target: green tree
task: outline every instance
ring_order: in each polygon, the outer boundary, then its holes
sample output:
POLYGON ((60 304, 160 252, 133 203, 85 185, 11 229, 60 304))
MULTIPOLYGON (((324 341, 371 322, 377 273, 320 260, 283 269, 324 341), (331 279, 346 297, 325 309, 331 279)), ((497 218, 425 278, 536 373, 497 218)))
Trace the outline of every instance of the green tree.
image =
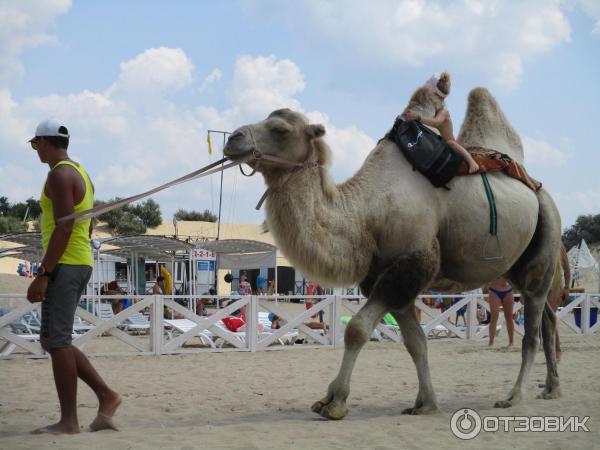
MULTIPOLYGON (((108 227, 116 234, 142 234, 146 232, 147 228, 154 228, 158 226, 162 223, 162 216, 159 204, 150 198, 149 200, 136 205, 126 205, 120 208, 115 209, 98 216, 98 219, 107 223, 108 227)), ((97 200, 94 206, 99 206, 107 202, 97 200)), ((109 201, 119 201, 119 197, 109 201)))
POLYGON ((207 209, 202 212, 194 211, 195 210, 189 211, 182 209, 178 209, 174 215, 174 219, 182 221, 196 221, 217 222, 217 216, 207 209))
POLYGON ((592 244, 600 242, 600 214, 595 215, 580 215, 574 224, 563 232, 562 237, 564 245, 568 249, 576 245, 578 245, 581 239, 585 239, 588 244, 592 244))
POLYGON ((10 203, 8 202, 8 198, 3 196, 4 197, 0 197, 0 216, 7 216, 10 210, 10 203))
POLYGON ((27 224, 15 217, 9 216, 0 216, 0 234, 3 234, 19 232, 26 232, 28 227, 27 228, 27 224))

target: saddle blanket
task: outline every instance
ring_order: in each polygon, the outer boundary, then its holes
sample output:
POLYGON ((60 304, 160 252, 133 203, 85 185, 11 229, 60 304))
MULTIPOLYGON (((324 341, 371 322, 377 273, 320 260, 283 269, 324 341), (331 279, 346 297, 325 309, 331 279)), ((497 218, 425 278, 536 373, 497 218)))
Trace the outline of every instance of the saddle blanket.
MULTIPOLYGON (((542 187, 542 183, 528 175, 524 167, 515 161, 509 156, 498 151, 481 147, 468 147, 467 149, 481 169, 477 173, 482 173, 497 171, 502 171, 508 175, 522 182, 531 189, 536 192, 542 187)), ((463 161, 458 170, 457 176, 465 175, 469 175, 467 162, 463 161)))

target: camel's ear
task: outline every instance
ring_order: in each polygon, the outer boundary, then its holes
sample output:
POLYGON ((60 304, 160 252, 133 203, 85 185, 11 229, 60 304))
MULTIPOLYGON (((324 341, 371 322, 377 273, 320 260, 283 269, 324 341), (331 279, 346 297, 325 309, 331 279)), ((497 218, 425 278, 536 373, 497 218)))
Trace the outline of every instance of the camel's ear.
POLYGON ((315 138, 319 138, 325 135, 325 128, 323 125, 319 124, 312 124, 307 127, 308 133, 311 137, 315 138))

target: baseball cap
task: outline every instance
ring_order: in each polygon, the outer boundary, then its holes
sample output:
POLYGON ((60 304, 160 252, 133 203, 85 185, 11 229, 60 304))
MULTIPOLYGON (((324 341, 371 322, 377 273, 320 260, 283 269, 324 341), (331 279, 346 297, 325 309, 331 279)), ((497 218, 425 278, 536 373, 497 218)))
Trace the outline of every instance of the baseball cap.
POLYGON ((70 136, 67 129, 60 121, 53 119, 48 119, 39 123, 36 129, 35 135, 29 142, 33 140, 37 137, 56 136, 60 137, 69 138, 70 136))

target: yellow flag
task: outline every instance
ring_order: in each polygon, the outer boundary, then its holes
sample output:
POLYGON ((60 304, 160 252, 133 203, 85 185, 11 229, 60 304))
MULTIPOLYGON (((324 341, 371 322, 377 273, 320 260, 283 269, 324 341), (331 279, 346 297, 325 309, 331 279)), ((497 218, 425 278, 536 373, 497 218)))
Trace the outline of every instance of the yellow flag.
POLYGON ((208 152, 209 155, 212 155, 212 145, 210 132, 207 133, 208 152))

